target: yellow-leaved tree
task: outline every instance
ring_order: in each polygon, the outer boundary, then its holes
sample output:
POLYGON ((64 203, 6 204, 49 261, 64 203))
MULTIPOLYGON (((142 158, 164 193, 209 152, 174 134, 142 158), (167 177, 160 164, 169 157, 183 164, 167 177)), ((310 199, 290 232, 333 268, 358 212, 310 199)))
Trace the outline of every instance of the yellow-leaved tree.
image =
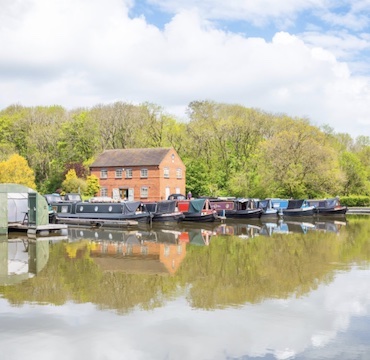
POLYGON ((13 154, 5 161, 0 162, 0 183, 11 183, 23 185, 36 190, 35 177, 34 172, 29 166, 25 158, 17 154, 13 154))
POLYGON ((64 192, 67 193, 85 193, 87 186, 86 182, 84 179, 78 178, 75 170, 73 169, 72 169, 67 172, 65 179, 62 183, 62 187, 64 192))

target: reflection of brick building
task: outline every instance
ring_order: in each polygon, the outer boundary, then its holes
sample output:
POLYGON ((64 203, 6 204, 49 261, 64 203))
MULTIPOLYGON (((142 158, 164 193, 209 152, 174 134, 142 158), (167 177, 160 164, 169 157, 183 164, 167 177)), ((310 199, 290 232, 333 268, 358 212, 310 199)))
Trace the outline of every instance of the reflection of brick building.
POLYGON ((131 200, 156 201, 167 199, 170 194, 177 193, 185 194, 185 176, 186 169, 184 164, 177 153, 173 148, 149 148, 145 149, 119 149, 107 150, 102 153, 90 167, 91 174, 98 177, 100 186, 100 196, 107 196, 111 197, 131 200))
POLYGON ((181 242, 176 244, 149 242, 144 241, 140 244, 133 244, 118 242, 107 242, 97 242, 91 247, 90 254, 96 264, 104 271, 120 271, 128 273, 136 273, 173 274, 177 271, 186 254, 186 243, 181 242))

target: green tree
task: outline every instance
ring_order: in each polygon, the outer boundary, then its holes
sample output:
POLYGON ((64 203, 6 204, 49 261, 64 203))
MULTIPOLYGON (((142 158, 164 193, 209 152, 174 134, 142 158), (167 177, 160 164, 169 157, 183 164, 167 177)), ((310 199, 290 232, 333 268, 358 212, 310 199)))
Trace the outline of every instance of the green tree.
POLYGON ((304 120, 299 121, 287 119, 282 123, 281 130, 270 139, 260 143, 256 160, 260 179, 266 190, 265 196, 276 196, 297 198, 323 196, 329 194, 337 194, 341 184, 341 174, 337 157, 333 149, 325 145, 325 135, 315 127, 310 125, 304 120))
POLYGON ((345 175, 345 179, 343 189, 343 194, 348 196, 349 195, 369 195, 369 188, 367 178, 367 172, 365 166, 361 162, 358 156, 351 152, 346 151, 341 154, 340 161, 341 167, 345 175))

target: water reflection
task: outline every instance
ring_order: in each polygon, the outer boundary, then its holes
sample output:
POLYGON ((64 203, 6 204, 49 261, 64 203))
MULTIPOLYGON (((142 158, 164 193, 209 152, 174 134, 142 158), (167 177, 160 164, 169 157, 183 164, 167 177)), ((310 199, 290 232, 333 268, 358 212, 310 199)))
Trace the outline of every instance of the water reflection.
POLYGON ((50 245, 55 242, 68 240, 66 247, 67 256, 71 259, 81 257, 87 254, 104 271, 122 271, 128 273, 174 274, 179 268, 186 255, 187 248, 186 244, 201 246, 209 246, 212 238, 220 236, 233 236, 243 239, 250 239, 260 236, 271 236, 275 234, 306 234, 313 231, 317 231, 338 234, 347 223, 342 220, 333 220, 308 222, 286 221, 258 221, 254 220, 246 222, 216 223, 188 223, 180 224, 175 227, 163 228, 158 226, 128 230, 83 228, 77 228, 69 227, 67 233, 61 236, 30 238, 20 233, 9 233, 9 238, 4 234, 0 240, 0 284, 14 284, 30 278, 41 271, 48 264, 50 245))
POLYGON ((3 358, 42 358, 137 359, 239 359, 343 359, 366 358, 370 353, 370 317, 370 219, 352 217, 349 221, 237 223, 189 226, 167 229, 156 228, 121 231, 102 229, 69 228, 66 240, 43 237, 39 239, 3 238, 0 242, 0 267, 2 279, 17 275, 11 266, 13 259, 28 265, 27 277, 21 281, 0 283, 0 332, 7 336, 0 337, 3 358), (17 346, 27 342, 27 347, 17 346))

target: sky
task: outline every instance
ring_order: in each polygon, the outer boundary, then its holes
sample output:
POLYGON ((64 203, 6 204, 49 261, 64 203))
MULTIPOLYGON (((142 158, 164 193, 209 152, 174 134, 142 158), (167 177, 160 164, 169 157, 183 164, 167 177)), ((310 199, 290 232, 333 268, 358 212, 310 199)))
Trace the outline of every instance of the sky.
POLYGON ((370 0, 171 0, 0 0, 0 111, 11 105, 36 106, 60 105, 68 109, 108 104, 118 101, 134 104, 148 102, 161 106, 164 111, 182 121, 186 121, 186 109, 191 101, 207 100, 222 103, 237 104, 275 114, 286 114, 291 117, 306 118, 315 126, 329 125, 336 133, 348 133, 354 138, 360 135, 370 136, 370 0))

